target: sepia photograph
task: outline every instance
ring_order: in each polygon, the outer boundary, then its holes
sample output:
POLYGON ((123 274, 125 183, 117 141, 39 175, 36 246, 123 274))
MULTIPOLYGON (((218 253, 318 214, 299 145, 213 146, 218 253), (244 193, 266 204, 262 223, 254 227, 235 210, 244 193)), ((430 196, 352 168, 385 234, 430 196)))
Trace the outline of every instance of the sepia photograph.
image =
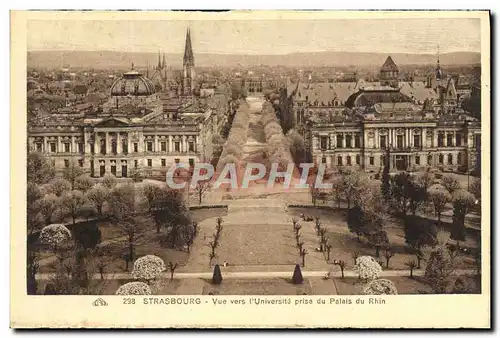
MULTIPOLYGON (((202 307, 229 306, 228 314, 250 304, 254 312, 264 305, 273 313, 287 305, 308 311, 307 304, 323 304, 324 311, 358 306, 371 313, 409 294, 409 301, 473 297, 483 324, 489 326, 490 268, 490 197, 489 12, 349 13, 276 12, 164 13, 109 12, 12 12, 12 27, 19 23, 22 38, 12 42, 13 90, 20 105, 12 109, 12 137, 21 146, 11 150, 18 164, 11 174, 23 177, 14 181, 17 223, 12 225, 11 252, 17 263, 15 291, 23 294, 22 306, 79 295, 90 310, 123 311, 148 306, 202 307)), ((373 327, 391 325, 390 317, 373 327)), ((465 322, 447 324, 468 327, 465 322)))

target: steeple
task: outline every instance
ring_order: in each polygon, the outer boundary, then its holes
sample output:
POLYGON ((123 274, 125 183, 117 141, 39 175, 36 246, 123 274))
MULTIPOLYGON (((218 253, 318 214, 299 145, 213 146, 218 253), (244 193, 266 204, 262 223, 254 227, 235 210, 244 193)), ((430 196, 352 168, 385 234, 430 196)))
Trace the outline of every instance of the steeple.
POLYGON ((189 64, 194 65, 194 57, 193 53, 192 48, 190 33, 190 29, 189 28, 187 29, 185 45, 185 50, 184 54, 183 63, 184 65, 189 64))
POLYGON ((161 64, 160 51, 158 51, 158 62, 157 69, 161 69, 161 64))
POLYGON ((163 53, 162 68, 163 69, 165 69, 166 65, 166 58, 165 53, 163 53))
POLYGON ((437 58, 436 75, 436 79, 441 80, 442 78, 442 71, 440 66, 439 49, 439 45, 438 47, 437 58))

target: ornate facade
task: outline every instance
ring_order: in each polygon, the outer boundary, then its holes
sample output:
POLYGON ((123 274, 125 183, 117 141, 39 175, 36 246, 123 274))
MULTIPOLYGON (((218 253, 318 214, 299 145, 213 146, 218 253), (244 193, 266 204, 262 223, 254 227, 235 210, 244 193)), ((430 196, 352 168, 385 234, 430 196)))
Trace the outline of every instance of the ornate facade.
MULTIPOLYGON (((217 120, 213 126, 212 108, 208 105, 198 102, 193 98, 180 98, 164 101, 153 82, 134 70, 132 65, 132 70, 124 74, 111 85, 109 98, 98 111, 76 113, 71 116, 61 116, 55 113, 50 116, 30 121, 28 129, 28 145, 30 151, 42 152, 49 157, 56 169, 61 170, 76 163, 94 177, 101 177, 108 172, 118 177, 129 177, 136 171, 142 172, 146 177, 163 175, 173 163, 183 163, 191 165, 198 161, 211 161, 211 147, 204 147, 203 142, 217 132, 217 120)), ((190 44, 190 34, 188 30, 187 41, 191 55, 187 61, 188 68, 192 68, 187 74, 191 76, 187 82, 192 87, 192 76, 194 76, 194 60, 190 44)), ((161 69, 165 65, 160 63, 161 69)))
MULTIPOLYGON (((389 56, 381 69, 380 83, 344 83, 295 85, 289 88, 294 101, 293 114, 296 128, 303 136, 309 159, 318 164, 323 162, 330 168, 337 168, 343 166, 351 166, 370 172, 378 172, 383 168, 385 155, 390 152, 390 170, 419 170, 429 168, 438 168, 443 170, 462 171, 479 169, 480 161, 480 121, 466 113, 457 106, 456 95, 448 93, 454 90, 452 79, 439 79, 440 85, 436 86, 437 91, 431 90, 428 97, 415 98, 402 92, 403 86, 395 86, 397 79, 397 68, 389 56)), ((439 64, 436 73, 438 77, 442 76, 439 64)), ((424 90, 417 94, 426 94, 424 90)))

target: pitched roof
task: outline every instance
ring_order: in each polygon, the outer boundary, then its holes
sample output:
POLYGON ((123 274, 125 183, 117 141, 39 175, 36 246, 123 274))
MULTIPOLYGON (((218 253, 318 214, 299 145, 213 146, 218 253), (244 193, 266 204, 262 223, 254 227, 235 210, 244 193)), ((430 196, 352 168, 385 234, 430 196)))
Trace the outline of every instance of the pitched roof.
POLYGON ((398 71, 398 67, 397 66, 391 57, 392 56, 388 56, 381 68, 381 71, 392 71, 390 72, 398 71))

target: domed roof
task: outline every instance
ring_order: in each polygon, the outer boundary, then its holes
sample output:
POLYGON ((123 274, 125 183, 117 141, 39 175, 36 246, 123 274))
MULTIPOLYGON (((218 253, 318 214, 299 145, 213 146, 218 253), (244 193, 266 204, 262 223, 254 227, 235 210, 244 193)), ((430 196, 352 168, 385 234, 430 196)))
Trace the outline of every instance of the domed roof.
POLYGON ((112 84, 111 89, 111 96, 148 96, 154 94, 156 91, 153 82, 138 72, 132 69, 130 72, 124 73, 122 77, 118 79, 112 84))

